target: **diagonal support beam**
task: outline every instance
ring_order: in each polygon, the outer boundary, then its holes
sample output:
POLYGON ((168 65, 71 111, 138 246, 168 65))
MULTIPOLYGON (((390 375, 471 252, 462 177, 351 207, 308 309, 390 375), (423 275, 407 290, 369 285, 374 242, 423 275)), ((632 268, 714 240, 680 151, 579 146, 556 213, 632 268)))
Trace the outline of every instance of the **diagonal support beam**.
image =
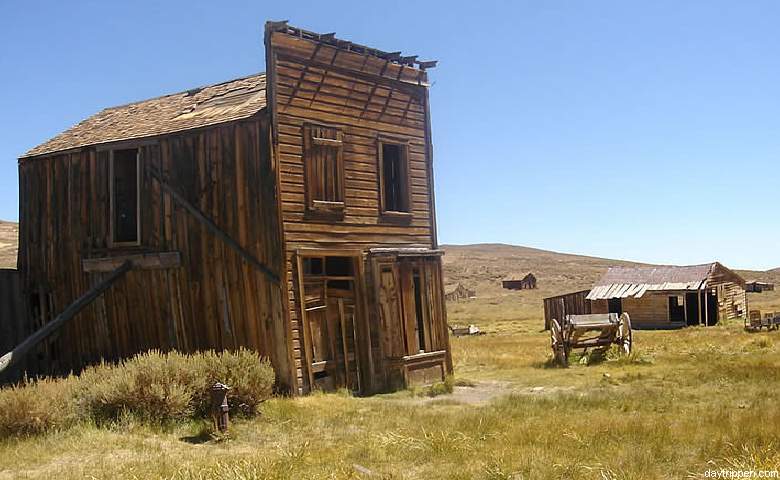
POLYGON ((52 321, 48 323, 31 335, 11 351, 0 357, 0 373, 15 363, 25 355, 34 347, 57 331, 76 315, 107 290, 118 280, 123 277, 126 273, 132 269, 132 261, 126 261, 121 265, 110 273, 105 279, 96 285, 70 305, 52 321))
POLYGON ((189 202, 172 187, 163 180, 159 172, 150 167, 148 171, 152 177, 158 181, 163 189, 171 195, 173 199, 206 227, 209 231, 237 253, 246 261, 258 269, 271 280, 276 283, 280 283, 280 278, 278 274, 273 271, 257 259, 248 251, 235 240, 222 230, 210 219, 197 208, 189 202))

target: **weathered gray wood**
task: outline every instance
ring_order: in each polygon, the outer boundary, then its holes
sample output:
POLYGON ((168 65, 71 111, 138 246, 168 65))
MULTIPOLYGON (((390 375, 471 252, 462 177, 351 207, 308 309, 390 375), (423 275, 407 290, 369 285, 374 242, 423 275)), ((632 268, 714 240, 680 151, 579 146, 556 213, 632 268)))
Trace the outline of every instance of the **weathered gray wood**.
POLYGON ((53 320, 31 335, 11 351, 0 357, 0 373, 19 360, 30 350, 58 330, 71 319, 114 284, 118 280, 123 277, 126 273, 132 269, 132 262, 126 261, 109 275, 107 278, 95 286, 71 304, 53 320))
POLYGON ((127 261, 131 262, 134 269, 161 269, 176 268, 181 266, 181 253, 177 252, 168 252, 125 255, 112 257, 92 258, 82 260, 82 267, 85 272, 93 273, 102 272, 111 272, 127 261))
POLYGON ((280 279, 279 275, 255 258, 252 254, 245 249, 236 241, 223 231, 211 220, 197 208, 189 202, 172 187, 166 183, 158 172, 150 168, 148 171, 152 177, 158 181, 163 189, 171 195, 175 201, 179 204, 206 227, 209 231, 238 253, 242 258, 259 270, 275 283, 279 283, 280 279))

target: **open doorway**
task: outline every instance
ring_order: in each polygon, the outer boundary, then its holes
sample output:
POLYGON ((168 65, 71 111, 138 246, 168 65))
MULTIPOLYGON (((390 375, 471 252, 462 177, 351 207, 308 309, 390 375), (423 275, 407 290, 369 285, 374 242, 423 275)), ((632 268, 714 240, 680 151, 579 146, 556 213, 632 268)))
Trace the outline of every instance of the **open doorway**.
POLYGON ((687 323, 690 326, 699 324, 699 314, 700 316, 698 293, 696 292, 687 292, 686 294, 685 303, 687 323))
POLYGON ((686 319, 686 313, 684 301, 684 297, 681 295, 672 295, 668 297, 669 321, 672 323, 684 323, 686 319))
POLYGON ((357 350, 357 326, 356 319, 357 303, 355 258, 347 256, 320 256, 312 255, 299 257, 299 287, 302 291, 301 300, 306 368, 311 390, 318 389, 328 391, 344 388, 357 392, 361 391, 361 383, 357 350))

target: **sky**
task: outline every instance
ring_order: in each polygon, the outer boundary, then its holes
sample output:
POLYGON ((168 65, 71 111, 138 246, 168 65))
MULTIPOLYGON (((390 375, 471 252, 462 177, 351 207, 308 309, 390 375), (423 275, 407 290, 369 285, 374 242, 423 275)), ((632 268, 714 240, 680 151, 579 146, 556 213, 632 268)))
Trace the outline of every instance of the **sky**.
POLYGON ((18 220, 17 158, 24 152, 103 108, 265 71, 262 32, 264 21, 287 19, 294 25, 383 49, 440 61, 430 73, 437 217, 440 243, 506 243, 580 254, 667 264, 692 264, 718 260, 733 268, 766 269, 780 267, 780 113, 780 1, 665 0, 647 1, 612 0, 480 2, 253 1, 13 2, 0 0, 0 219, 18 220))

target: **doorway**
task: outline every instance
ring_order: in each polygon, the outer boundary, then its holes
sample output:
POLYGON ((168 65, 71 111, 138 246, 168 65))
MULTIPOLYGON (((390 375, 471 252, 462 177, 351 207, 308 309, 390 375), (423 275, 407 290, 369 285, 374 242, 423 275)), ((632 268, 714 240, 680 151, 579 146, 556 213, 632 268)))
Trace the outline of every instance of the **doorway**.
POLYGON ((311 390, 331 391, 343 388, 356 392, 361 392, 361 384, 359 358, 357 351, 358 326, 356 321, 358 300, 356 285, 356 261, 354 257, 346 256, 321 256, 315 255, 298 255, 298 274, 303 329, 306 372, 311 390))

